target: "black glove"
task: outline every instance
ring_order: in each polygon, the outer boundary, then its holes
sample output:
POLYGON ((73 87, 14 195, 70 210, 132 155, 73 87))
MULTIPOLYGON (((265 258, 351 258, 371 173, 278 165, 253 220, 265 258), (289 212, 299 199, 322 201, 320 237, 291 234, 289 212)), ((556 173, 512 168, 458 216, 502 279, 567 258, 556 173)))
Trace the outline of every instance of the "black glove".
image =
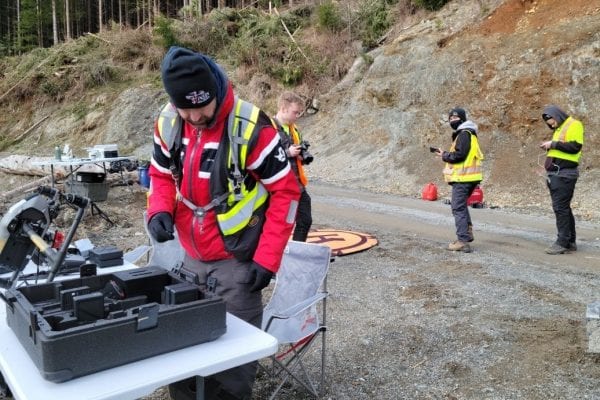
POLYGON ((253 260, 248 271, 246 282, 251 285, 250 292, 255 292, 259 291, 268 286, 273 276, 273 273, 260 265, 253 260))
POLYGON ((170 240, 174 240, 174 228, 173 221, 171 215, 167 212, 159 212, 153 216, 150 220, 148 224, 148 228, 150 235, 160 243, 170 240))

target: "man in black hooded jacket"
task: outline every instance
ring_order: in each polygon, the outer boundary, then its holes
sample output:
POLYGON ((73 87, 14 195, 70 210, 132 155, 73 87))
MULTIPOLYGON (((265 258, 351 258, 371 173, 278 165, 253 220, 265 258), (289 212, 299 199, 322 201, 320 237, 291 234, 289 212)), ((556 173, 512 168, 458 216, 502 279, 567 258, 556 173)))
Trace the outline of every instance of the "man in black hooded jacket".
POLYGON ((542 115, 543 120, 553 132, 552 139, 541 143, 540 147, 548 152, 544 165, 547 176, 547 185, 549 189, 558 232, 556 241, 546 250, 546 254, 562 254, 577 250, 576 240, 575 221, 570 204, 573 197, 576 182, 579 176, 578 167, 584 139, 584 128, 582 123, 570 116, 556 105, 549 105, 544 108, 542 115))

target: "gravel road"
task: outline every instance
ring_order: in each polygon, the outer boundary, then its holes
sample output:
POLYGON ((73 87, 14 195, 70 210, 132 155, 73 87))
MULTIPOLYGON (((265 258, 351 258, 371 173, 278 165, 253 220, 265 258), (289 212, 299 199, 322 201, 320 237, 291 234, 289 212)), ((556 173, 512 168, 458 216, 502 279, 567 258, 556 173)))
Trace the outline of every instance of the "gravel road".
MULTIPOLYGON (((454 237, 454 226, 449 206, 440 201, 433 202, 312 185, 310 191, 314 201, 314 219, 318 226, 361 231, 378 236, 379 246, 361 253, 340 257, 332 264, 329 277, 328 338, 329 357, 327 399, 600 399, 600 357, 587 352, 585 305, 600 297, 600 227, 592 223, 578 222, 579 249, 576 254, 548 256, 543 251, 555 238, 554 218, 550 215, 534 215, 495 209, 472 209, 475 228, 474 253, 450 253, 444 248, 454 237)), ((297 394, 289 394, 290 399, 305 398, 297 394)))
MULTIPOLYGON (((579 249, 574 255, 547 256, 543 251, 554 239, 555 229, 553 215, 533 215, 522 210, 472 209, 476 237, 473 254, 451 253, 444 248, 455 237, 450 208, 441 201, 433 202, 311 184, 309 191, 313 198, 315 226, 321 228, 349 229, 376 235, 380 245, 367 251, 337 258, 330 268, 327 332, 328 362, 326 399, 344 400, 349 399, 599 399, 600 356, 587 352, 585 309, 587 304, 600 298, 600 225, 578 221, 579 249)), ((255 393, 257 399, 266 398, 268 382, 259 376, 255 393)), ((280 399, 303 399, 310 397, 290 388, 280 399)), ((167 399, 164 389, 146 399, 167 399)))
MULTIPOLYGON (((444 247, 455 237, 450 208, 441 201, 434 202, 337 188, 312 182, 309 191, 313 198, 315 227, 354 230, 375 235, 380 243, 375 247, 363 252, 337 258, 330 268, 327 331, 328 357, 326 399, 599 399, 600 356, 587 352, 585 309, 587 304, 600 298, 600 224, 578 221, 578 250, 575 254, 548 256, 542 250, 554 240, 555 227, 548 200, 548 214, 536 215, 522 210, 472 209, 475 232, 474 253, 450 253, 444 247)), ((111 188, 109 201, 99 204, 118 224, 110 230, 98 217, 87 216, 79 230, 79 234, 89 236, 96 245, 110 243, 129 247, 146 242, 140 216, 145 200, 142 189, 111 188)), ((265 399, 270 383, 262 376, 257 379, 255 399, 265 399)), ((280 399, 306 399, 305 393, 289 388, 280 399)), ((162 387, 144 400, 165 400, 169 397, 162 387)))

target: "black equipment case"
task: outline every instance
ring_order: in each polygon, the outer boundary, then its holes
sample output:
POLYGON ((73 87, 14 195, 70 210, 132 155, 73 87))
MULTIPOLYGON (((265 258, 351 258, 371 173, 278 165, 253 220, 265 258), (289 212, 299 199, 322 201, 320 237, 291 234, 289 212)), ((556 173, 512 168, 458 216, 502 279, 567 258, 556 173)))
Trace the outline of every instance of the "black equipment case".
POLYGON ((7 289, 7 322, 40 371, 41 375, 49 381, 60 382, 145 358, 216 339, 226 332, 225 303, 220 297, 201 291, 199 287, 175 274, 158 267, 145 267, 110 274, 78 278, 37 285, 7 289))

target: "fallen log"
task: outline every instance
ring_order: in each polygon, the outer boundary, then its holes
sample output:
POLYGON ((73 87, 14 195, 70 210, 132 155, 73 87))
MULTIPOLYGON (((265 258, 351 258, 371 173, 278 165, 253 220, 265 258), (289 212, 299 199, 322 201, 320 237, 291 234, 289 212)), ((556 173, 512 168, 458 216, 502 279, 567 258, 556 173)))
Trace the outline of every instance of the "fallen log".
POLYGON ((22 195, 27 192, 36 188, 43 185, 47 185, 51 182, 50 176, 46 176, 41 178, 34 181, 28 183, 17 188, 0 194, 0 198, 5 199, 11 198, 16 195, 22 195))

